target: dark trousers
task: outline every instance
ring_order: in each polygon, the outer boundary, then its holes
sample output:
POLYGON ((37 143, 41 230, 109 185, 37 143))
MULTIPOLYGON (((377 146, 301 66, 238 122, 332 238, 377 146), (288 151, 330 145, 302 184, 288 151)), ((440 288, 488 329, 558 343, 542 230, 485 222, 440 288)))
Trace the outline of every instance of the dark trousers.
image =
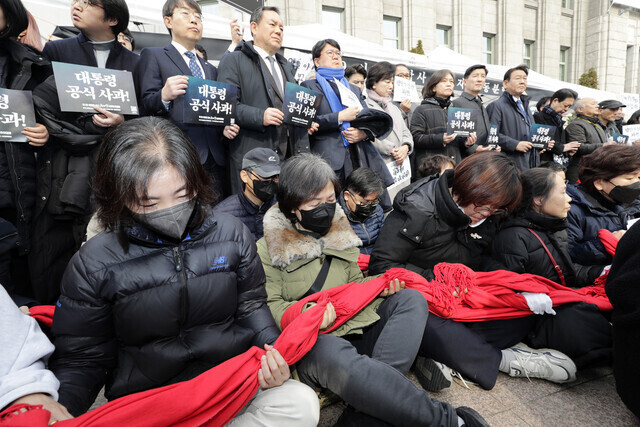
POLYGON ((321 335, 312 350, 297 365, 301 381, 317 389, 324 388, 332 391, 357 410, 394 425, 422 425, 457 426, 457 416, 453 407, 448 404, 431 399, 424 390, 416 388, 405 375, 417 353, 422 333, 421 328, 427 317, 427 304, 423 297, 416 291, 406 289, 389 297, 379 306, 378 313, 381 318, 377 323, 365 329, 362 336, 337 337, 329 334, 321 335))

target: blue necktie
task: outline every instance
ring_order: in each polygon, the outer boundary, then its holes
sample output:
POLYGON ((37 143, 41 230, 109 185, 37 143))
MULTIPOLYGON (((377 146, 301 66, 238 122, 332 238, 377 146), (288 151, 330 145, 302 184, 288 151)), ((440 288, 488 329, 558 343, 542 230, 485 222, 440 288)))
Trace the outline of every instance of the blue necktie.
POLYGON ((516 101, 519 108, 524 117, 525 121, 529 126, 530 124, 530 122, 529 117, 527 113, 524 108, 523 104, 519 98, 517 101, 516 101))
POLYGON ((192 76, 199 78, 203 78, 203 76, 194 54, 193 52, 188 51, 184 53, 189 59, 189 68, 192 74, 192 76))

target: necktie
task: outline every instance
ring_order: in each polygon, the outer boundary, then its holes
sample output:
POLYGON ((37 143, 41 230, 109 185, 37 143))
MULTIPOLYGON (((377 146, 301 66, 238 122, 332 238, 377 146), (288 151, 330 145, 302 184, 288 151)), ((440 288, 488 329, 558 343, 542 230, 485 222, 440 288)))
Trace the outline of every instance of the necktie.
POLYGON ((279 78, 275 68, 275 58, 272 56, 268 56, 267 58, 269 61, 271 65, 271 72, 274 79, 276 83, 276 85, 280 93, 280 95, 284 95, 284 93, 281 80, 279 78))
POLYGON ((189 68, 193 76, 199 78, 204 78, 201 71, 194 54, 193 52, 188 51, 184 53, 189 59, 189 68))
POLYGON ((520 110, 524 117, 525 121, 528 125, 530 124, 529 117, 527 113, 524 108, 523 104, 519 98, 517 101, 517 104, 520 110))

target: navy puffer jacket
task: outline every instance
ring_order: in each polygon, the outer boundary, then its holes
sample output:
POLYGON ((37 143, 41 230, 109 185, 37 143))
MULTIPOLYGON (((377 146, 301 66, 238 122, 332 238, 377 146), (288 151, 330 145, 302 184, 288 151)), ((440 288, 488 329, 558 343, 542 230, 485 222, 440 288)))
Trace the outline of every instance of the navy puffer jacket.
POLYGON ((275 202, 275 197, 269 202, 258 206, 249 200, 243 192, 229 196, 219 203, 214 208, 214 214, 222 213, 234 216, 242 221, 249 229, 254 236, 256 241, 263 237, 263 219, 266 212, 275 202))
POLYGON ((385 217, 382 207, 378 204, 374 213, 363 222, 359 221, 352 216, 348 208, 344 199, 344 193, 341 193, 338 200, 349 221, 352 228, 355 233, 362 242, 362 246, 359 247, 360 253, 370 255, 372 251, 381 229, 384 223, 385 217))
POLYGON ((208 214, 201 225, 193 227, 185 239, 178 244, 160 241, 157 235, 138 225, 123 228, 122 232, 103 232, 86 243, 72 259, 63 277, 61 295, 56 311, 52 329, 55 339, 56 349, 49 366, 60 381, 60 401, 75 416, 87 411, 102 386, 106 383, 106 397, 111 400, 125 395, 190 379, 256 345, 275 342, 279 331, 266 304, 265 277, 252 235, 240 221, 230 216, 208 214))

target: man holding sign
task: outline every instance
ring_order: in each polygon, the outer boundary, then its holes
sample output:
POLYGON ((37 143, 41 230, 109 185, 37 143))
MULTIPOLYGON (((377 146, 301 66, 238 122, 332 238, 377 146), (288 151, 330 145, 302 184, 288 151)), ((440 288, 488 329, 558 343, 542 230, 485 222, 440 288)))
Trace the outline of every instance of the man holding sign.
MULTIPOLYGON (((136 84, 141 111, 145 115, 165 116, 181 128, 196 147, 202 164, 213 180, 219 197, 229 194, 226 166, 227 161, 219 129, 197 124, 185 124, 184 112, 185 94, 189 85, 189 75, 201 79, 216 80, 217 76, 216 68, 198 56, 195 48, 202 38, 202 12, 197 2, 193 0, 167 0, 163 7, 164 22, 172 38, 172 42, 164 47, 150 47, 142 50, 139 64, 135 72, 136 84)), ((238 133, 238 125, 225 127, 224 134, 228 139, 233 139, 238 133)))

